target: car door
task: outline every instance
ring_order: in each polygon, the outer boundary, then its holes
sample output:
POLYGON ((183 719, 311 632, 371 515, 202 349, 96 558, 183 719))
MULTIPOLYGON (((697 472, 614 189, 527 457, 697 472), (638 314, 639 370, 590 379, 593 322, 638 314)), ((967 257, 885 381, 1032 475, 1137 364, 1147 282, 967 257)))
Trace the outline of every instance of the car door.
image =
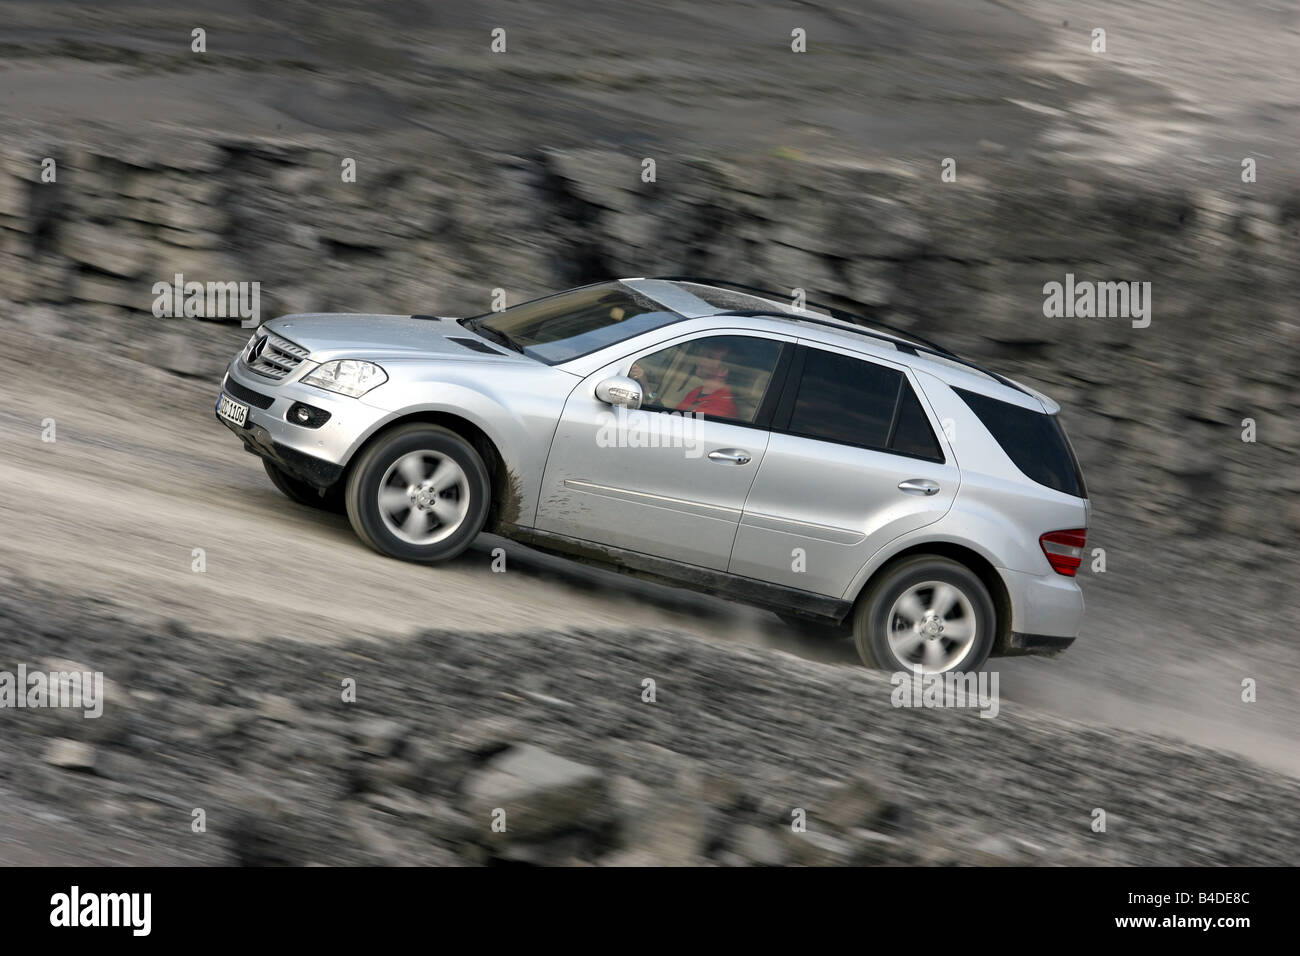
POLYGON ((544 474, 537 519, 537 529, 723 572, 727 566, 744 502, 764 456, 776 395, 770 384, 787 368, 795 339, 740 331, 692 334, 627 355, 587 376, 569 397, 558 424, 544 474), (635 373, 643 377, 643 407, 633 411, 604 403, 596 397, 596 386, 608 378, 635 373))
POLYGON ((729 567, 733 573, 840 598, 869 557, 893 538, 940 519, 950 508, 959 486, 959 471, 941 438, 942 433, 916 389, 907 368, 830 345, 800 341, 774 418, 768 447, 743 510, 729 567))

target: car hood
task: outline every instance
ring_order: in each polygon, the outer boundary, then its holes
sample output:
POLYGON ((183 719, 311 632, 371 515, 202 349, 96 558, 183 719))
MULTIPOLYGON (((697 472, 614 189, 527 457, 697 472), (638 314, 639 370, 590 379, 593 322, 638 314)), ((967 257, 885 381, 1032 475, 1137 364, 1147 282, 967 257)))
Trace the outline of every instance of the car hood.
POLYGON ((452 360, 527 360, 468 331, 450 317, 373 314, 313 313, 283 316, 265 324, 268 330, 309 350, 311 360, 317 362, 356 357, 441 358, 452 360), (481 351, 453 339, 467 340, 493 352, 481 351))

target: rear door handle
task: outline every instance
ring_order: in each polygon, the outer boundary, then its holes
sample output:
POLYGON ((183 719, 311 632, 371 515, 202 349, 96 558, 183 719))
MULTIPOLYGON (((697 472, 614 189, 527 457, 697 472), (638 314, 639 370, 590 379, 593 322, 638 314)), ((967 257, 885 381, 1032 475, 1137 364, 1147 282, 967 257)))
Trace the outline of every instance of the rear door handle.
POLYGON ((720 449, 710 452, 707 457, 711 460, 715 461, 726 462, 742 465, 749 463, 752 459, 751 455, 745 450, 732 448, 720 449))
POLYGON ((898 484, 898 488, 906 493, 929 496, 939 493, 940 487, 937 483, 932 481, 923 479, 909 479, 903 481, 898 484))

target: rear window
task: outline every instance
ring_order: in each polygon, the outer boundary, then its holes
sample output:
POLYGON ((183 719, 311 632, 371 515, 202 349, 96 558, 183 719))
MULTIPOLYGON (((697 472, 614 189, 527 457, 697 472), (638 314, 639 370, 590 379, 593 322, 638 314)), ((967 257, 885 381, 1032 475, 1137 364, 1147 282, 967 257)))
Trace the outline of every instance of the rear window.
POLYGON ((1057 416, 1029 409, 962 389, 954 389, 981 421, 1016 466, 1029 478, 1049 488, 1082 498, 1087 496, 1085 484, 1073 450, 1057 416))

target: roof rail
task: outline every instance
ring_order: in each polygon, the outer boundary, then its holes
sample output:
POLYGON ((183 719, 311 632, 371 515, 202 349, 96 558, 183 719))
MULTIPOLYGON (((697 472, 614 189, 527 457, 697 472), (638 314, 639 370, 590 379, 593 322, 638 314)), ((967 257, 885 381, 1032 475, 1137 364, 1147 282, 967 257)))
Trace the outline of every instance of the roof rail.
MULTIPOLYGON (((854 326, 853 332, 890 342, 902 351, 912 354, 927 353, 973 369, 992 378, 1000 383, 1028 395, 1023 387, 1000 374, 962 357, 943 347, 921 337, 889 325, 872 321, 851 312, 822 304, 807 301, 808 306, 824 311, 829 317, 854 326), (903 340, 873 331, 873 327, 900 335, 903 340)), ((659 281, 685 282, 747 292, 780 301, 784 298, 782 294, 728 281, 686 276, 654 276, 659 281)), ((787 312, 778 316, 843 330, 843 326, 819 320, 816 315, 787 312)), ((718 313, 722 315, 748 316, 773 315, 772 310, 730 310, 718 313)))
MULTIPOLYGON (((881 329, 895 336, 918 344, 931 351, 954 359, 958 358, 954 353, 932 341, 915 334, 888 324, 875 321, 855 313, 821 303, 806 300, 805 305, 822 311, 832 318, 861 327, 881 329)), ((687 276, 653 276, 656 280, 674 282, 686 282, 751 293, 778 301, 784 301, 789 297, 785 294, 725 280, 687 276)))

